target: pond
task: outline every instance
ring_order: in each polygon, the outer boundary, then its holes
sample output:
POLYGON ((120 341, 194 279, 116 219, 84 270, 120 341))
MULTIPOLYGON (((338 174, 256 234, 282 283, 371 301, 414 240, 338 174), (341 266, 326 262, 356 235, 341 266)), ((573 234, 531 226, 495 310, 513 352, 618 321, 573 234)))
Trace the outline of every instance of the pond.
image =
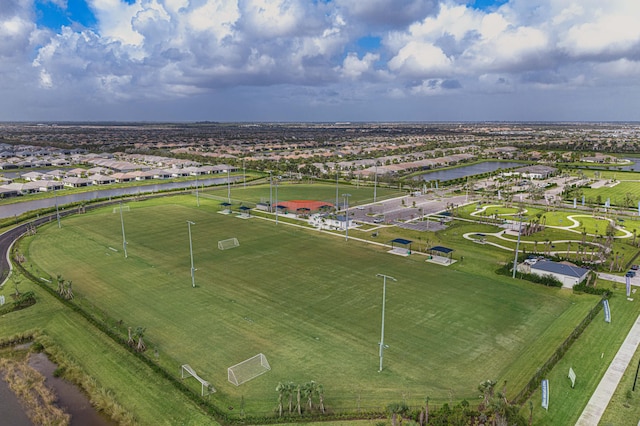
MULTIPOLYGON (((81 426, 85 425, 100 426, 114 426, 115 423, 104 417, 94 409, 86 395, 76 386, 60 378, 54 377, 54 372, 57 367, 44 353, 35 353, 30 355, 28 364, 46 378, 46 386, 54 391, 57 397, 57 405, 71 415, 70 426, 81 426)), ((32 426, 33 424, 27 416, 20 402, 4 380, 0 379, 0 414, 1 424, 16 426, 32 426)))
MULTIPOLYGON (((0 219, 10 217, 17 216, 30 211, 46 208, 55 207, 56 203, 60 206, 81 201, 88 201, 126 195, 133 195, 155 193, 166 190, 195 188, 195 180, 162 183, 140 186, 131 186, 119 188, 95 190, 67 195, 59 195, 65 192, 60 190, 57 197, 53 197, 35 200, 29 200, 29 195, 23 196, 24 202, 2 205, 0 207, 0 219)), ((227 183, 227 177, 219 178, 199 179, 198 186, 204 186, 221 185, 227 183)), ((236 176, 230 179, 232 183, 243 178, 236 176)))
POLYGON ((503 169, 526 166, 526 164, 514 162, 487 161, 485 162, 443 170, 437 170, 432 172, 428 172, 414 178, 416 180, 422 180, 427 182, 434 181, 444 181, 471 176, 503 169))

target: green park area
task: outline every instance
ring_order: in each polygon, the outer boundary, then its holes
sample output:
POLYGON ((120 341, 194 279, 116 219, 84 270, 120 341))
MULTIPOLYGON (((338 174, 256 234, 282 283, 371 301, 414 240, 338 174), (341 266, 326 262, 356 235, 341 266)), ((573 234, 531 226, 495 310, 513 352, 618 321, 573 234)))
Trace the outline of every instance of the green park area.
MULTIPOLYGON (((442 232, 422 232, 392 227, 350 231, 351 237, 297 227, 265 217, 240 218, 235 214, 220 214, 220 203, 228 197, 228 187, 205 191, 197 204, 194 195, 173 196, 128 203, 121 217, 119 209, 109 206, 63 219, 61 228, 49 224, 22 241, 17 249, 26 259, 22 265, 45 285, 55 289, 57 276, 73 283, 73 305, 127 340, 127 329, 143 327, 146 351, 141 355, 177 379, 182 365, 188 364, 218 391, 204 399, 232 418, 274 416, 277 412, 279 383, 303 384, 313 381, 322 385, 324 405, 331 414, 383 412, 390 402, 404 402, 416 408, 428 397, 435 408, 465 400, 478 404, 478 384, 488 379, 507 384, 507 396, 513 399, 599 301, 599 297, 538 285, 494 273, 513 253, 463 237, 470 233, 491 233, 500 230, 495 225, 453 220, 442 232), (389 254, 386 245, 393 238, 412 238, 418 253, 435 244, 454 248, 457 262, 448 267, 427 262, 420 253, 406 257, 389 254), (271 370, 238 386, 228 381, 228 368, 257 354, 264 354, 271 370), (378 274, 391 276, 398 280, 386 282, 384 369, 379 373, 383 280, 378 274), (237 238, 239 246, 220 250, 217 242, 237 238), (127 233, 127 258, 123 249, 123 233, 127 233), (191 251, 195 270, 193 288, 191 273, 191 251)), ((22 279, 20 287, 37 292, 37 305, 4 316, 13 320, 0 323, 0 337, 35 329, 48 336, 103 387, 142 424, 149 424, 161 413, 168 423, 203 424, 205 414, 188 398, 153 370, 38 286, 22 279)), ((613 354, 607 351, 595 362, 592 355, 603 348, 587 343, 572 363, 584 381, 573 393, 551 394, 562 414, 534 410, 535 424, 559 424, 580 414, 570 403, 582 404, 613 354)), ((625 303, 618 290, 611 301, 621 320, 607 329, 591 325, 584 334, 614 346, 624 336, 637 310, 635 303, 625 303)), ((335 186, 316 183, 278 186, 278 199, 335 200, 335 186)), ((269 197, 269 185, 258 188, 231 188, 232 206, 251 205, 269 197)), ((372 201, 372 188, 344 187, 338 191, 351 193, 350 203, 358 204, 372 201)), ((200 394, 201 383, 192 378, 181 380, 193 393, 200 394)), ((580 234, 558 229, 558 240, 569 234, 580 240, 580 234)), ((378 197, 393 197, 395 192, 378 188, 378 197)), ((565 364, 550 373, 561 376, 565 364)), ((1 291, 9 295, 11 282, 1 291)), ((570 351, 580 349, 581 339, 570 351)))

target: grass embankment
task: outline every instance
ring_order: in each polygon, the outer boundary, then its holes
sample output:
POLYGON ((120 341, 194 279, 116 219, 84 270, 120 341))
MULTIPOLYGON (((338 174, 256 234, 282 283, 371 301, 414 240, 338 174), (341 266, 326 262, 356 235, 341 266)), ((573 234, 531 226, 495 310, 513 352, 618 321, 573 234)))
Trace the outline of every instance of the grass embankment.
MULTIPOLYGON (((139 424, 190 424, 195 425, 212 424, 213 420, 206 416, 188 399, 175 391, 174 387, 157 376, 152 370, 136 359, 129 353, 86 322, 80 315, 64 308, 61 303, 44 290, 23 279, 19 285, 20 291, 34 291, 38 300, 36 304, 26 309, 6 314, 0 320, 0 339, 29 330, 39 330, 64 351, 64 356, 83 371, 90 375, 95 382, 95 390, 112 394, 126 412, 117 414, 122 420, 132 415, 139 424)), ((7 297, 14 290, 6 285, 0 292, 7 297)), ((89 395, 94 401, 100 398, 99 394, 89 395)))
MULTIPOLYGON (((418 405, 428 394, 436 404, 464 398, 475 401, 477 384, 489 377, 509 381, 509 391, 518 392, 535 371, 538 361, 546 359, 590 308, 596 299, 496 276, 482 262, 497 266, 495 252, 469 242, 458 242, 462 228, 450 228, 437 238, 454 239, 466 259, 450 268, 425 263, 422 256, 403 257, 388 255, 383 249, 302 229, 217 214, 219 201, 203 199, 198 209, 190 196, 134 203, 125 215, 129 257, 124 259, 120 250, 122 239, 120 217, 109 208, 65 220, 63 227, 43 228, 34 239, 26 256, 51 275, 60 274, 73 282, 77 303, 97 313, 104 312, 125 326, 144 326, 150 351, 158 351, 158 364, 178 375, 180 364, 187 363, 219 390, 211 399, 221 407, 238 410, 243 402, 246 414, 272 414, 278 394, 274 390, 279 380, 303 383, 312 379, 325 386, 325 403, 334 410, 382 410, 388 401, 401 400, 418 405), (259 352, 268 356, 272 371, 237 388, 226 381, 226 368, 259 352), (387 288, 385 369, 378 375, 378 344, 380 333, 381 279, 375 275, 382 272, 399 279, 387 288), (191 288, 186 220, 197 223, 192 227, 197 289, 191 288), (241 247, 224 251, 217 250, 217 240, 238 237, 241 247)), ((71 350, 80 350, 70 341, 71 350)))
MULTIPOLYGON (((600 313, 582 335, 548 375, 550 394, 548 412, 541 408, 541 394, 539 388, 531 398, 533 404, 534 424, 538 425, 575 424, 584 408, 625 338, 629 330, 640 313, 640 303, 637 298, 632 302, 627 301, 622 290, 614 290, 614 295, 610 300, 612 323, 606 323, 603 319, 604 314, 600 313), (571 366, 577 375, 575 388, 571 388, 568 372, 571 366)), ((631 365, 632 374, 627 373, 623 382, 616 393, 618 407, 612 409, 603 420, 601 424, 636 425, 638 416, 633 416, 633 412, 638 412, 636 403, 634 408, 623 407, 620 400, 626 398, 626 392, 635 373, 633 361, 631 365)), ((523 410, 528 418, 529 412, 528 403, 523 410)))

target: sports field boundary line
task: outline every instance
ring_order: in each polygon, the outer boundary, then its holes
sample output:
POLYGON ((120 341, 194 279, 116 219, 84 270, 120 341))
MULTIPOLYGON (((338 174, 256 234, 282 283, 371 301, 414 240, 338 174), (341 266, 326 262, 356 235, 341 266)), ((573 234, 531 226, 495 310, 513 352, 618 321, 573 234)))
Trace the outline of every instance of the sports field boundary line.
POLYGON ((620 348, 612 361, 576 423, 576 426, 597 426, 621 380, 623 375, 640 344, 640 315, 639 315, 620 348))

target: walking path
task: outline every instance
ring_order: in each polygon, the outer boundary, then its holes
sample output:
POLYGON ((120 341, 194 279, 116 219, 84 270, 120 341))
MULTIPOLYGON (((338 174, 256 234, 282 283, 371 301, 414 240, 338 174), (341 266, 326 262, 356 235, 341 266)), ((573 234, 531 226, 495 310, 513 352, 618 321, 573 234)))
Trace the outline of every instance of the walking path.
POLYGON ((582 413, 575 426, 597 426, 621 379, 640 343, 640 316, 639 316, 613 360, 582 413))

